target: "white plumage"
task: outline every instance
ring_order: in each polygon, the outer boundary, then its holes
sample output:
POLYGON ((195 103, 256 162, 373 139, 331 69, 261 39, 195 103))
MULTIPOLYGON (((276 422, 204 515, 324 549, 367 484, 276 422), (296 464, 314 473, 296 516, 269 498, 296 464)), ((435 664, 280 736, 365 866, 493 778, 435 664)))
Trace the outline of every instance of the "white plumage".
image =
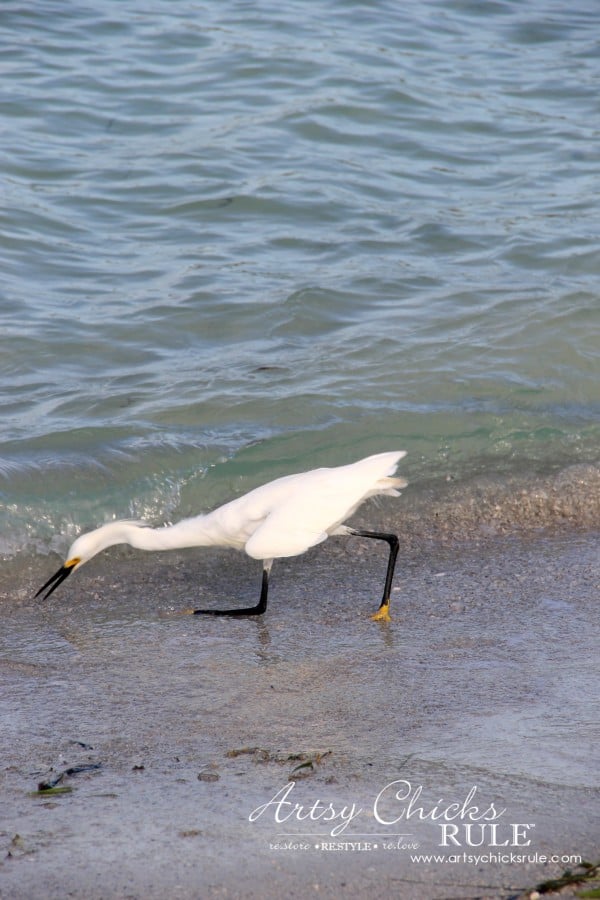
POLYGON ((154 529, 140 522, 124 521, 111 522, 77 538, 70 548, 66 562, 38 592, 37 596, 48 588, 45 598, 70 574, 98 553, 112 545, 125 543, 142 550, 163 550, 201 546, 224 546, 244 550, 250 557, 263 561, 263 581, 260 601, 255 607, 229 610, 191 610, 197 614, 228 615, 261 614, 267 607, 268 578, 273 559, 298 555, 333 535, 356 535, 381 539, 388 543, 390 550, 384 595, 379 609, 374 618, 389 619, 389 595, 398 545, 396 535, 361 531, 343 524, 366 499, 379 495, 399 496, 399 488, 406 486, 406 480, 394 476, 399 461, 406 455, 404 451, 393 451, 370 456, 351 464, 332 468, 321 468, 280 478, 261 486, 207 514, 185 519, 175 524, 154 529))

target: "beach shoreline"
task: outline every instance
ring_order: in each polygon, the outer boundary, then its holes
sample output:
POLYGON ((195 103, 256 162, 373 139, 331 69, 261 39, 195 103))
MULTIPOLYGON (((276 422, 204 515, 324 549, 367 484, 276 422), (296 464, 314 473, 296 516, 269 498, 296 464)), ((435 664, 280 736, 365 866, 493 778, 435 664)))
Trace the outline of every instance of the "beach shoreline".
POLYGON ((207 620, 167 615, 216 594, 244 604, 258 585, 252 563, 241 554, 219 551, 150 555, 128 553, 99 557, 44 605, 24 598, 43 574, 36 565, 24 575, 23 597, 12 605, 6 599, 2 667, 9 688, 2 742, 4 797, 0 877, 10 898, 200 897, 361 896, 374 889, 381 897, 511 897, 597 856, 598 780, 594 778, 595 715, 592 709, 597 665, 598 533, 568 529, 560 533, 504 537, 404 552, 395 585, 390 625, 371 622, 385 560, 367 542, 338 540, 274 567, 269 610, 260 620, 207 620), (72 791, 43 795, 37 783, 68 770, 59 785, 72 791), (343 811, 357 816, 344 826, 343 811))
MULTIPOLYGON (((598 354, 600 250, 594 125, 597 114, 596 5, 547 3, 357 4, 184 3, 3 4, 0 25, 4 46, 3 168, 0 483, 0 900, 124 900, 370 897, 410 900, 513 900, 598 860, 600 409, 598 354), (234 550, 210 547, 155 553, 114 545, 86 562, 78 536, 122 519, 160 528, 209 512, 282 476, 348 464, 378 453, 405 454, 396 476, 409 484, 400 498, 378 497, 356 510, 351 526, 400 537, 389 622, 374 622, 395 543, 338 535, 299 556, 273 561, 266 615, 251 618, 191 616, 185 610, 253 607, 261 594, 261 562, 234 550)), ((282 536, 257 555, 294 549, 282 536)), ((326 485, 306 497, 306 503, 328 504, 326 485)), ((291 514, 270 520, 294 533, 291 514)), ((576 886, 556 883, 567 897, 579 896, 576 886)), ((137 529, 137 544, 156 538, 137 529)))

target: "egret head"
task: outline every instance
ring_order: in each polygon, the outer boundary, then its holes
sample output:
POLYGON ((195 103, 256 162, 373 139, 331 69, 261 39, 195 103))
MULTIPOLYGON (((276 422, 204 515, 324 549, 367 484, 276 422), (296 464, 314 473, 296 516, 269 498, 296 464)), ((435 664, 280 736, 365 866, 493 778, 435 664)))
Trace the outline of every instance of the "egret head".
POLYGON ((93 531, 80 535, 73 543, 68 552, 66 561, 61 567, 40 589, 35 596, 37 597, 48 589, 43 598, 46 599, 73 572, 98 553, 115 543, 119 542, 119 535, 116 534, 117 530, 123 523, 114 522, 100 527, 93 531))

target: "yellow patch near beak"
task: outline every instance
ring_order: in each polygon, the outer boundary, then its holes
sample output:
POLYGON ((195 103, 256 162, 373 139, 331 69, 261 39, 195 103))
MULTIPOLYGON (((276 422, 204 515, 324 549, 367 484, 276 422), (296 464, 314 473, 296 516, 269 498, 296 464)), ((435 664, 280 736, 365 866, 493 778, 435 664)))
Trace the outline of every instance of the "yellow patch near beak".
POLYGON ((80 558, 76 557, 70 560, 69 560, 64 563, 64 568, 68 569, 73 567, 77 565, 81 562, 80 558))

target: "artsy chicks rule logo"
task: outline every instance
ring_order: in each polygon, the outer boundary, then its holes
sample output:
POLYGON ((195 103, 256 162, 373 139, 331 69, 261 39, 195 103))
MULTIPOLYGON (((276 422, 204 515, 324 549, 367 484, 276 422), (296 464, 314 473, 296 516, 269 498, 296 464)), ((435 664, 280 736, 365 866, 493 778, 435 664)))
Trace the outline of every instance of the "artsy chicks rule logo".
POLYGON ((292 781, 281 788, 269 799, 252 810, 248 816, 249 822, 270 821, 283 835, 308 838, 326 835, 336 839, 354 836, 364 839, 370 836, 382 838, 389 837, 409 839, 413 833, 407 829, 419 823, 429 823, 433 828, 440 847, 499 847, 509 848, 526 847, 531 844, 530 832, 534 824, 508 821, 507 810, 493 801, 485 800, 475 784, 463 796, 452 800, 441 798, 430 800, 421 784, 414 785, 405 778, 391 781, 375 794, 371 802, 361 806, 355 802, 344 802, 305 797, 304 791, 300 800, 297 783, 292 781))

